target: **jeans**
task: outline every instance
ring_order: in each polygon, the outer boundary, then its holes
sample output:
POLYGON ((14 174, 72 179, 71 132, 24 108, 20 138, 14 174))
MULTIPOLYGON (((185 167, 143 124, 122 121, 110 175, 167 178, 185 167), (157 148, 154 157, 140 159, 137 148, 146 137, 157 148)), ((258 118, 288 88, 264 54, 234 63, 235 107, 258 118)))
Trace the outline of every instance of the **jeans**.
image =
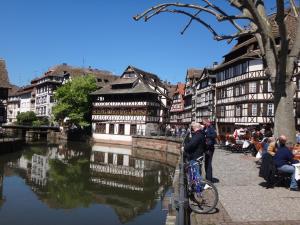
POLYGON ((212 162, 214 151, 214 146, 208 146, 208 150, 205 154, 205 166, 206 180, 208 180, 212 182, 213 177, 212 172, 212 162))
POLYGON ((197 161, 195 160, 191 160, 190 159, 189 164, 194 170, 195 168, 195 175, 196 177, 200 177, 201 173, 201 170, 199 165, 197 161))
POLYGON ((297 189, 298 187, 297 180, 296 182, 295 175, 295 167, 291 165, 284 165, 280 167, 278 167, 278 171, 285 172, 283 173, 288 173, 292 174, 291 179, 290 188, 297 189))

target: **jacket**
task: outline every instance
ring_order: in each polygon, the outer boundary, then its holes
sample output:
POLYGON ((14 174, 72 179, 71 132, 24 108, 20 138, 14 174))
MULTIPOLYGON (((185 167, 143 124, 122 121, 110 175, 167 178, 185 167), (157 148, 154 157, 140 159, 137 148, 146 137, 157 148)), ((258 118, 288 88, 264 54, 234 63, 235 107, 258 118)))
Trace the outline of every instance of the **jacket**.
POLYGON ((187 155, 188 160, 194 160, 203 155, 207 148, 206 145, 205 137, 205 133, 203 131, 199 130, 193 134, 191 140, 187 143, 185 144, 184 148, 184 152, 188 154, 187 155))
POLYGON ((216 144, 216 140, 217 134, 213 126, 212 127, 211 125, 207 127, 205 131, 206 135, 207 146, 208 145, 212 145, 216 144))
POLYGON ((274 182, 276 173, 276 167, 273 160, 273 156, 271 154, 267 153, 262 155, 262 163, 259 172, 259 176, 265 179, 267 183, 267 188, 272 186, 274 182))

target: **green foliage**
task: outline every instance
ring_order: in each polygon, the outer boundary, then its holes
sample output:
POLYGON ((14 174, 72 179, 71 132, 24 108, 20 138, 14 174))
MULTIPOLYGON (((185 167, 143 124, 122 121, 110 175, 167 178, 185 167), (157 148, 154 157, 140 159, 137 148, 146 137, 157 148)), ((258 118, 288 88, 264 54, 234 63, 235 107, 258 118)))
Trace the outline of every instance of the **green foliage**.
POLYGON ((66 164, 58 160, 49 160, 50 166, 49 175, 48 192, 47 194, 49 198, 62 208, 67 208, 65 209, 80 207, 88 207, 92 202, 92 197, 91 193, 87 191, 89 183, 89 160, 80 159, 70 163, 66 164))
POLYGON ((32 125, 33 121, 37 120, 36 114, 34 112, 30 111, 26 112, 23 112, 18 115, 17 116, 17 123, 20 125, 32 125))
POLYGON ((90 105, 91 103, 90 95, 89 94, 97 89, 95 77, 88 75, 86 76, 81 76, 73 79, 73 80, 58 88, 54 96, 57 101, 57 105, 53 107, 53 113, 56 120, 62 122, 67 116, 70 122, 82 126, 89 126, 89 118, 91 111, 90 105))

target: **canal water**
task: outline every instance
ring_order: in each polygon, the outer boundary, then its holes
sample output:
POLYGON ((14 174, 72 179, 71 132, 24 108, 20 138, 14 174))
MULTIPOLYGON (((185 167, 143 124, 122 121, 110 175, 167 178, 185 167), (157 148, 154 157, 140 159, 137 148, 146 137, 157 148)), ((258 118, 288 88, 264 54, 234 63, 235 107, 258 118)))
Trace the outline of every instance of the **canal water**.
POLYGON ((170 189, 176 161, 176 156, 145 150, 137 149, 133 150, 129 147, 99 144, 92 146, 80 143, 42 143, 38 144, 25 145, 18 153, 0 156, 0 224, 19 225, 51 225, 55 224, 74 225, 80 224, 93 225, 117 225, 121 224, 136 225, 140 224, 145 225, 161 225, 165 223, 167 210, 169 201, 170 189))

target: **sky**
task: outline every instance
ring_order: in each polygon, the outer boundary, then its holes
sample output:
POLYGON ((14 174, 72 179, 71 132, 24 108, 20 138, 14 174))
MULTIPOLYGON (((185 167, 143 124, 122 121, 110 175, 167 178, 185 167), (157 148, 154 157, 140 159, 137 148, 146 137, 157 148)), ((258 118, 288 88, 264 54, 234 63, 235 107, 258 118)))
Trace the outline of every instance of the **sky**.
MULTIPOLYGON (((189 20, 185 16, 166 14, 154 17, 146 23, 142 20, 137 22, 131 18, 158 3, 171 2, 167 0, 47 0, 0 0, 1 4, 0 11, 0 25, 1 29, 0 42, 0 57, 5 60, 11 83, 21 86, 29 84, 32 79, 42 75, 50 68, 58 64, 65 63, 72 66, 97 68, 110 71, 117 75, 121 75, 128 65, 132 65, 141 69, 158 75, 162 80, 166 80, 172 83, 183 82, 188 68, 196 68, 209 67, 215 62, 221 62, 223 57, 232 47, 234 43, 218 42, 212 39, 212 35, 198 23, 194 22, 184 35, 179 34, 189 20)), ((217 27, 221 34, 229 34, 234 32, 233 28, 225 23, 219 24, 209 16, 203 15, 202 18, 207 20, 217 27)), ((185 2, 200 2, 191 0, 185 2)), ((231 8, 225 7, 231 13, 231 8)))

